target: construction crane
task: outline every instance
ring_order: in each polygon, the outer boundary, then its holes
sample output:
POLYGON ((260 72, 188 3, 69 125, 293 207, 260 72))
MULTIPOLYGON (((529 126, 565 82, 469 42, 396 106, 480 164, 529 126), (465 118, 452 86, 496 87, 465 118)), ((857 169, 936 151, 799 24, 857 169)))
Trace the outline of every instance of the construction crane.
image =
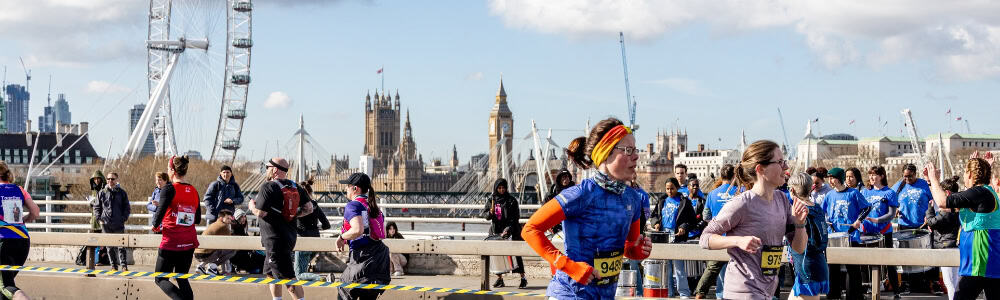
POLYGON ((635 123, 636 107, 636 103, 630 93, 630 85, 628 77, 628 73, 627 60, 625 46, 624 36, 623 32, 619 32, 622 61, 624 77, 626 95, 627 105, 627 110, 629 118, 629 126, 634 130, 638 129, 638 127, 635 123))
POLYGON ((25 90, 30 92, 30 88, 31 72, 29 69, 27 69, 22 58, 20 56, 19 58, 20 62, 24 71, 25 71, 26 79, 25 90))
POLYGON ((788 138, 787 133, 783 119, 783 116, 779 106, 777 109, 779 118, 780 125, 782 130, 784 139, 784 143, 783 147, 786 148, 782 151, 785 151, 786 157, 790 157, 788 158, 794 157, 794 149, 790 147, 789 146, 788 138))

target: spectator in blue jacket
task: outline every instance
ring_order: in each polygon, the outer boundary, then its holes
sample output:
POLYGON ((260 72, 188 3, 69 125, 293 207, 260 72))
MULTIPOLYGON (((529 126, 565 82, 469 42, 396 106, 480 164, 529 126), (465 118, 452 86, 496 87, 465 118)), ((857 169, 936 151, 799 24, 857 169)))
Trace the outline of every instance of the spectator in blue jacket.
POLYGON ((221 169, 219 178, 210 184, 204 196, 204 203, 208 211, 206 218, 209 225, 217 218, 220 211, 223 210, 235 211, 235 206, 244 203, 244 197, 232 173, 232 169, 225 164, 221 169))
POLYGON ((148 220, 148 225, 152 227, 153 221, 153 216, 155 216, 159 203, 160 190, 164 187, 169 180, 168 175, 164 172, 157 172, 154 177, 155 181, 155 186, 151 196, 148 201, 146 205, 147 211, 151 216, 148 220))

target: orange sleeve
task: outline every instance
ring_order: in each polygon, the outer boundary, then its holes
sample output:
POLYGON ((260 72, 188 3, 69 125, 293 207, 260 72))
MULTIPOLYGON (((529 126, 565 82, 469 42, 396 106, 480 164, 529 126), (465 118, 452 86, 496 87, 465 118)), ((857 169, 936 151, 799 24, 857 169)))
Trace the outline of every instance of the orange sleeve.
POLYGON ((640 220, 636 220, 631 224, 629 232, 626 239, 625 246, 625 257, 636 260, 642 260, 647 258, 650 254, 644 254, 642 248, 642 243, 639 238, 640 238, 640 220))
POLYGON ((593 267, 583 262, 575 262, 571 260, 565 255, 560 252, 544 234, 544 232, 566 219, 559 201, 549 201, 534 213, 525 225, 522 231, 522 237, 534 251, 556 268, 568 274, 571 278, 580 283, 585 284, 589 282, 590 276, 593 271, 593 267))

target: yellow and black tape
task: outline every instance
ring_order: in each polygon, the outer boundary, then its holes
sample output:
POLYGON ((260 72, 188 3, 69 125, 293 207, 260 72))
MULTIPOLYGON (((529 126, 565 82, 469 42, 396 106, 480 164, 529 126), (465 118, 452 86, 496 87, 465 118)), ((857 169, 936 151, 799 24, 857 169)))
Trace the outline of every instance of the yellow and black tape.
POLYGON ((111 276, 134 277, 165 278, 185 279, 203 281, 213 281, 250 284, 268 284, 319 287, 334 287, 391 290, 462 294, 516 296, 537 297, 546 297, 542 294, 499 291, 490 291, 466 289, 439 288, 401 285, 366 284, 322 281, 314 281, 287 279, 278 279, 259 277, 248 277, 182 273, 146 272, 128 271, 94 270, 71 268, 24 266, 0 265, 0 271, 17 271, 36 272, 103 275, 111 276))

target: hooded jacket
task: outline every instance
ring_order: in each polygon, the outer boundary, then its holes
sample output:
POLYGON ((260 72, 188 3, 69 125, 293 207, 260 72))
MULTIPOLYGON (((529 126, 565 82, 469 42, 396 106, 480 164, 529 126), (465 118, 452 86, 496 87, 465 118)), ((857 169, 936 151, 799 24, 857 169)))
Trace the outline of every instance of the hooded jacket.
POLYGON ((207 208, 210 215, 216 218, 221 210, 226 210, 235 211, 235 207, 244 202, 244 197, 238 184, 235 180, 235 175, 231 176, 228 181, 223 180, 221 175, 209 185, 203 198, 204 204, 207 208), (229 204, 223 202, 227 199, 232 199, 233 203, 229 204))
MULTIPOLYGON (((93 209, 97 204, 98 192, 106 186, 106 182, 105 178, 103 174, 100 170, 95 170, 89 180, 90 187, 91 187, 90 204, 93 209), (97 179, 98 183, 94 183, 95 179, 97 179)), ((94 208, 90 222, 92 230, 100 232, 101 228, 96 211, 94 208)))
MULTIPOLYGON (((490 235, 502 235, 506 229, 512 240, 521 240, 520 213, 519 206, 516 199, 509 193, 509 188, 505 179, 500 178, 495 181, 491 195, 486 202, 483 215, 485 219, 492 222, 490 230, 490 235), (507 187, 507 192, 503 194, 498 194, 497 190, 500 185, 507 187), (499 205, 501 214, 497 216, 494 209, 499 205)), ((507 238, 507 236, 502 237, 507 238)))
POLYGON ((543 203, 548 201, 554 198, 565 189, 575 185, 575 182, 572 181, 572 175, 567 168, 562 168, 558 174, 548 194, 543 201, 543 203), (565 177, 570 177, 570 184, 565 186, 561 186, 561 179, 565 177))
POLYGON ((126 191, 116 184, 114 187, 107 186, 98 192, 97 203, 94 207, 95 213, 100 221, 105 225, 114 228, 124 229, 124 226, 131 213, 130 203, 126 191))

